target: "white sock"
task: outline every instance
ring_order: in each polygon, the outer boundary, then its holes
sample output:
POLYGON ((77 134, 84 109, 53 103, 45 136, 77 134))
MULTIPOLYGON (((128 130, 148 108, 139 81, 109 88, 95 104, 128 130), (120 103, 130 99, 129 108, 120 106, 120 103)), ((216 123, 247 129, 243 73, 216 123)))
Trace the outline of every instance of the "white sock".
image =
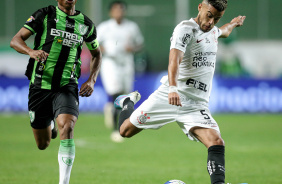
POLYGON ((59 171, 60 179, 59 184, 69 184, 70 177, 71 171, 75 156, 75 149, 74 140, 72 139, 64 139, 66 140, 61 140, 60 145, 58 156, 59 167, 59 171))

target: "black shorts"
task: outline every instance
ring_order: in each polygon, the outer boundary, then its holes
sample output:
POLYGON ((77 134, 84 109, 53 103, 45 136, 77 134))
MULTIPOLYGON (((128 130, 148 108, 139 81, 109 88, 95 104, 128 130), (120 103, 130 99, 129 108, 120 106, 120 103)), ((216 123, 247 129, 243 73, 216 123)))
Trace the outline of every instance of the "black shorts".
POLYGON ((28 106, 31 126, 36 129, 40 129, 47 128, 50 124, 52 120, 56 118, 60 114, 70 114, 78 117, 79 113, 79 104, 78 91, 78 87, 73 85, 68 85, 64 86, 58 91, 53 91, 39 88, 31 84, 29 90, 29 95, 28 106))

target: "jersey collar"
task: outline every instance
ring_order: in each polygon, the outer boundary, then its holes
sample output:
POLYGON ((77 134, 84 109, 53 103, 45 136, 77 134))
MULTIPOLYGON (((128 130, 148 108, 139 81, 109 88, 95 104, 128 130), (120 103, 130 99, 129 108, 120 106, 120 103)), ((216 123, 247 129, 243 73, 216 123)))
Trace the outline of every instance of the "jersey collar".
POLYGON ((79 15, 80 13, 80 11, 76 10, 76 13, 73 15, 69 15, 67 14, 63 11, 57 6, 56 5, 56 10, 59 15, 65 17, 69 16, 70 17, 74 17, 79 15))

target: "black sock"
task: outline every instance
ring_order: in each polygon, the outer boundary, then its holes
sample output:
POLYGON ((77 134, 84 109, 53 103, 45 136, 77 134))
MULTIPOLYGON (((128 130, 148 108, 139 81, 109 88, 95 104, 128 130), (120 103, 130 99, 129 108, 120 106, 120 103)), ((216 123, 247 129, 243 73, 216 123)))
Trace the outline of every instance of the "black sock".
POLYGON ((119 124, 118 128, 120 128, 124 121, 129 118, 132 113, 133 113, 134 109, 134 103, 129 99, 131 98, 128 98, 124 100, 123 104, 123 108, 121 114, 120 112, 119 120, 119 124))
POLYGON ((211 184, 224 184, 225 182, 225 147, 221 145, 216 145, 209 147, 208 152, 208 154, 207 169, 209 173, 210 174, 211 184))

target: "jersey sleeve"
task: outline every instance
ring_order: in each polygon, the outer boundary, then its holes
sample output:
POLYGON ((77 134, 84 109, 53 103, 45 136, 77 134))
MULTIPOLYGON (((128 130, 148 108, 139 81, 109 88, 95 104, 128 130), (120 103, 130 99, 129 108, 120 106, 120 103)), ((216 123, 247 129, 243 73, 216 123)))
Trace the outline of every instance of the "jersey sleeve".
POLYGON ((94 50, 98 48, 99 47, 99 43, 97 39, 97 33, 96 28, 94 24, 92 24, 92 26, 91 30, 88 35, 86 39, 85 38, 85 42, 89 50, 94 50))
POLYGON ((32 32, 32 34, 34 34, 40 31, 43 27, 43 22, 47 13, 48 10, 47 9, 48 7, 44 8, 38 10, 29 17, 26 22, 24 26, 24 27, 32 32))
POLYGON ((172 36, 170 41, 171 41, 170 49, 172 49, 174 48, 179 50, 185 53, 187 45, 189 44, 192 38, 193 33, 192 28, 191 26, 180 24, 175 28, 172 36))
POLYGON ((135 24, 134 29, 134 41, 136 45, 142 45, 144 41, 143 35, 142 34, 137 24, 135 24))

